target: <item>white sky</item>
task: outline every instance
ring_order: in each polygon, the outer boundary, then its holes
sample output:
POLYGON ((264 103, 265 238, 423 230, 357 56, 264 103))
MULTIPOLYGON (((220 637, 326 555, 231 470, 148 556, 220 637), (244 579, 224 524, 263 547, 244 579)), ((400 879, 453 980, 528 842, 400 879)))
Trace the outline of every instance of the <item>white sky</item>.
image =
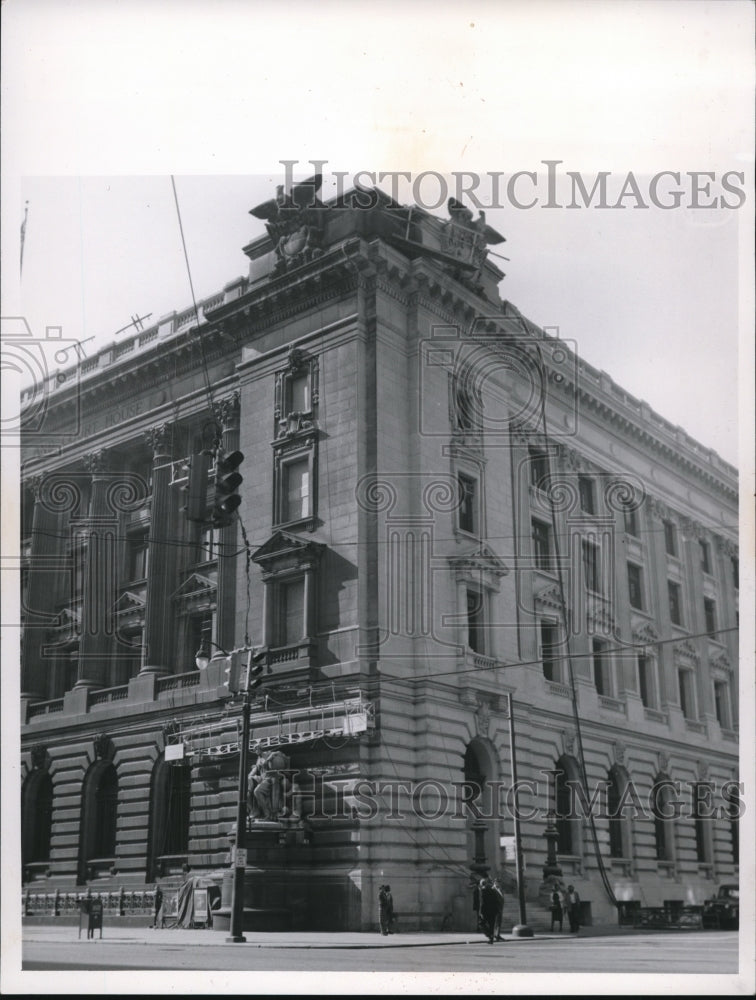
MULTIPOLYGON (((650 173, 664 170, 745 171, 748 202, 740 211, 499 210, 487 217, 506 237, 503 294, 539 325, 558 326, 586 360, 730 461, 738 461, 737 414, 741 410, 739 453, 750 496, 753 447, 753 4, 748 0, 515 0, 352 3, 207 0, 6 0, 2 5, 2 315, 26 314, 36 336, 48 325, 61 325, 65 335, 107 344, 135 312, 160 314, 191 305, 169 176, 175 174, 196 292, 204 297, 246 270, 241 247, 263 229, 247 212, 280 182, 281 158, 325 158, 332 170, 536 171, 543 159, 563 160, 562 170, 650 173), (18 229, 29 198, 23 286, 18 283, 18 229)), ((605 979, 508 976, 507 992, 606 993, 605 979)), ((18 826, 16 753, 3 768, 4 830, 18 826)), ((501 991, 501 984, 483 976, 440 980, 441 992, 501 991)), ((63 992, 103 992, 103 977, 85 973, 54 979, 63 992)), ((5 697, 4 746, 18 746, 17 697, 5 697)), ((752 727, 745 726, 742 779, 753 788, 752 727)), ((281 975, 258 973, 240 989, 281 990, 281 975)), ((18 913, 17 882, 11 877, 2 883, 4 916, 18 913)), ((676 977, 664 986, 681 993, 702 991, 699 977, 676 977)), ((152 993, 147 977, 135 975, 111 985, 152 993)), ((290 991, 320 989, 308 975, 285 979, 290 991)), ((15 538, 16 526, 3 488, 3 527, 15 538)), ((331 975, 323 989, 352 992, 354 985, 331 975)), ((225 993, 230 977, 219 972, 209 986, 225 993)), ((194 975, 181 981, 190 991, 209 987, 194 975)), ((752 625, 746 613, 743 649, 752 648, 752 625)), ((750 505, 746 503, 749 528, 742 545, 753 550, 750 505)), ((400 973, 389 990, 403 992, 410 981, 400 973)), ((659 989, 656 979, 635 986, 638 993, 659 989)), ((3 449, 4 476, 12 465, 11 449, 3 449)), ((717 977, 717 986, 730 993, 731 977, 717 977)), ((753 866, 740 872, 753 883, 753 866)))
POLYGON ((370 17, 345 2, 318 5, 226 2, 149 4, 10 2, 4 7, 4 246, 12 246, 29 199, 22 293, 16 296, 16 253, 4 253, 4 314, 25 314, 37 336, 49 325, 61 325, 65 337, 96 338, 86 349, 109 342, 136 312, 159 314, 191 305, 170 180, 175 173, 196 293, 206 296, 246 269, 241 246, 263 229, 247 212, 281 181, 280 159, 300 157, 304 177, 307 157, 327 159, 328 170, 538 171, 544 158, 563 160, 560 170, 579 170, 589 182, 600 169, 621 177, 667 170, 715 172, 714 193, 725 170, 745 171, 749 203, 739 210, 500 209, 486 214, 507 238, 502 295, 541 325, 557 326, 586 360, 731 462, 737 462, 738 325, 750 324, 750 300, 741 318, 737 308, 751 290, 751 6, 738 0, 726 2, 518 3, 378 5, 370 17))

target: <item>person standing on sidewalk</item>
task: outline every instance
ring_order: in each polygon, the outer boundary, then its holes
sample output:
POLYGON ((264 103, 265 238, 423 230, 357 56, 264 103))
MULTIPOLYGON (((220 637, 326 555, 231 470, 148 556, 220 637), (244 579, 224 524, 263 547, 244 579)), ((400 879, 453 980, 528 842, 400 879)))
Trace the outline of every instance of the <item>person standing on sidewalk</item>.
POLYGON ((562 899, 558 888, 554 886, 551 897, 551 932, 554 933, 555 923, 559 923, 559 932, 561 933, 563 929, 563 916, 562 899))
POLYGON ((393 933, 391 926, 394 918, 393 901, 390 886, 386 884, 379 887, 379 922, 381 934, 386 935, 393 933))
POLYGON ((578 933, 579 927, 579 921, 580 897, 573 885, 569 884, 567 888, 566 900, 567 912, 571 933, 578 933))
POLYGON ((481 928, 491 944, 494 940, 496 919, 499 913, 499 905, 500 897, 494 888, 490 879, 486 878, 480 881, 480 906, 479 915, 481 928))
POLYGON ((154 912, 152 928, 154 929, 160 926, 164 926, 163 901, 163 894, 159 885, 156 886, 154 901, 154 912))
POLYGON ((501 934, 501 926, 503 917, 504 903, 504 892, 501 878, 494 878, 493 887, 498 897, 498 910, 494 925, 494 940, 498 942, 505 941, 501 934))

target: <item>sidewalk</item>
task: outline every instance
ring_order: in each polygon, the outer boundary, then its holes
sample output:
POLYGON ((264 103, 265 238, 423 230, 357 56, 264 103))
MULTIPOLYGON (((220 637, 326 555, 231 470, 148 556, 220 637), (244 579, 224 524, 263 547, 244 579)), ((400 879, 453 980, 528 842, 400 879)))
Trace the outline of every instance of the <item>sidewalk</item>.
MULTIPOLYGON (((485 936, 475 933, 431 933, 413 932, 383 936, 377 932, 311 932, 281 933, 245 932, 246 944, 227 941, 228 933, 209 929, 152 929, 148 927, 108 927, 106 922, 101 941, 108 944, 181 945, 194 947, 215 946, 280 949, 304 948, 321 949, 364 949, 433 946, 486 943, 485 936)), ((100 939, 98 930, 93 940, 88 940, 84 928, 79 939, 78 925, 56 926, 38 924, 22 926, 22 942, 49 942, 79 944, 83 947, 96 947, 100 939)), ((505 943, 494 943, 494 947, 503 947, 512 943, 516 945, 548 940, 571 939, 571 934, 538 934, 532 938, 517 938, 505 934, 505 943)))

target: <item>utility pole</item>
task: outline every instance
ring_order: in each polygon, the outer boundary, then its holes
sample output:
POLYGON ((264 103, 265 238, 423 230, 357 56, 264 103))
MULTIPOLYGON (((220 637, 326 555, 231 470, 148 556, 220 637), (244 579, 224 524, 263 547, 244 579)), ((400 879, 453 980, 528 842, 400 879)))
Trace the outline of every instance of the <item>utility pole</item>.
POLYGON ((242 692, 242 728, 240 750, 235 844, 232 862, 233 866, 232 901, 230 924, 230 936, 225 940, 235 943, 242 943, 246 942, 243 932, 244 902, 244 885, 247 857, 246 843, 247 809, 246 805, 247 789, 248 752, 250 733, 250 693, 260 685, 262 678, 264 651, 248 648, 247 672, 242 692))
POLYGON ((512 934, 517 937, 534 937, 533 930, 527 925, 526 916, 525 893, 522 847, 520 831, 519 800, 516 754, 514 713, 511 693, 507 692, 507 697, 509 724, 509 732, 512 782, 513 787, 514 835, 515 839, 516 871, 519 906, 520 923, 512 928, 512 934))

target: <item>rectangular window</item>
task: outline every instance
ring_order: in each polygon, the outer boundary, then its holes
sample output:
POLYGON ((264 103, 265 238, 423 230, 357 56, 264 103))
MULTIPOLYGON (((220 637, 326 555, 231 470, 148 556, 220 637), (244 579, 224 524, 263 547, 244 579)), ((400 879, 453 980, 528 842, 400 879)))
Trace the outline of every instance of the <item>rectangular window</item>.
POLYGON ((716 632, 716 607, 714 599, 704 597, 703 602, 704 606, 705 630, 710 633, 716 632))
POLYGON ((675 625, 683 625, 682 613, 681 594, 681 589, 679 584, 672 581, 668 581, 668 595, 670 619, 675 625))
POLYGON ((279 607, 279 618, 278 641, 280 646, 294 645, 302 640, 304 631, 304 579, 298 579, 280 585, 278 589, 279 607))
POLYGON ((485 653, 484 632, 485 617, 484 612, 484 595, 480 592, 467 589, 467 620, 468 646, 474 652, 481 654, 485 653))
POLYGON ((678 669, 678 689, 681 709, 683 714, 686 719, 694 719, 695 715, 693 695, 693 676, 691 671, 687 669, 678 669))
POLYGON ((551 564, 551 552, 550 529, 549 525, 540 521, 532 520, 532 535, 535 564, 538 569, 549 570, 553 568, 551 564))
POLYGON ((459 515, 459 529, 474 534, 478 532, 478 517, 477 482, 468 476, 459 473, 458 480, 460 500, 459 515))
POLYGON ((585 586, 589 591, 600 592, 599 557, 599 551, 598 546, 591 542, 583 540, 582 545, 583 566, 585 586))
POLYGON ((692 811, 695 827, 696 856, 698 863, 704 864, 710 862, 710 854, 706 828, 706 819, 711 816, 714 808, 712 802, 710 789, 704 784, 694 784, 691 789, 693 798, 692 811))
POLYGON ((718 681, 714 683, 715 707, 717 720, 720 726, 725 729, 730 729, 729 693, 727 681, 718 681))
POLYGON ((218 530, 209 525, 204 525, 200 535, 199 555, 198 562, 209 562, 217 559, 217 552, 218 530))
POLYGON ((647 708, 653 708, 655 704, 653 681, 651 670, 652 668, 652 662, 649 657, 641 654, 637 656, 639 687, 639 692, 643 706, 647 708))
POLYGON ((530 448, 528 453, 530 465, 530 482, 532 486, 541 490, 547 490, 549 486, 549 474, 550 474, 548 454, 540 449, 534 448, 530 448))
POLYGON ((550 681, 559 681, 558 661, 556 651, 558 629, 555 624, 545 622, 541 622, 540 626, 541 640, 541 654, 544 677, 550 681))
POLYGON ((453 392, 453 403, 454 425, 457 430, 466 431, 473 431, 475 427, 473 401, 469 392, 461 386, 455 385, 453 392))
POLYGON ((191 617, 189 623, 190 631, 191 657, 200 649, 204 641, 206 645, 206 651, 211 658, 214 651, 210 644, 212 636, 212 629, 213 621, 211 612, 191 617))
POLYGON ((593 479, 584 475, 579 475, 578 479, 579 497, 581 510, 586 513, 592 514, 596 514, 595 491, 595 485, 593 479))
POLYGON ((127 543, 128 549, 127 559, 128 581, 140 581, 147 578, 149 548, 148 543, 148 538, 146 532, 129 538, 127 543))
POLYGON ((282 464, 282 499, 283 503, 282 518, 284 523, 308 517, 310 513, 310 462, 305 458, 282 464))
POLYGON ((311 410, 310 399, 310 379, 308 374, 293 376, 287 379, 286 396, 286 414, 295 413, 307 413, 311 410))
POLYGON ((736 590, 739 589, 739 558, 732 557, 731 561, 733 585, 736 590))
POLYGON ((665 546, 665 550, 668 555, 677 556, 676 533, 675 526, 672 521, 664 520, 663 525, 665 546))
POLYGON ((624 529, 626 533, 634 537, 639 537, 639 530, 637 510, 633 508, 626 508, 623 513, 624 523, 624 529))
POLYGON ((597 692, 600 695, 606 696, 610 695, 608 680, 606 645, 604 641, 594 637, 592 641, 592 650, 594 681, 597 692))
POLYGON ((627 566, 629 599, 630 604, 633 608, 642 609, 643 605, 642 571, 640 566, 628 562, 627 566))
POLYGON ((710 548, 708 543, 704 539, 699 539, 699 545, 701 556, 701 564, 702 572, 706 574, 711 574, 710 548))

